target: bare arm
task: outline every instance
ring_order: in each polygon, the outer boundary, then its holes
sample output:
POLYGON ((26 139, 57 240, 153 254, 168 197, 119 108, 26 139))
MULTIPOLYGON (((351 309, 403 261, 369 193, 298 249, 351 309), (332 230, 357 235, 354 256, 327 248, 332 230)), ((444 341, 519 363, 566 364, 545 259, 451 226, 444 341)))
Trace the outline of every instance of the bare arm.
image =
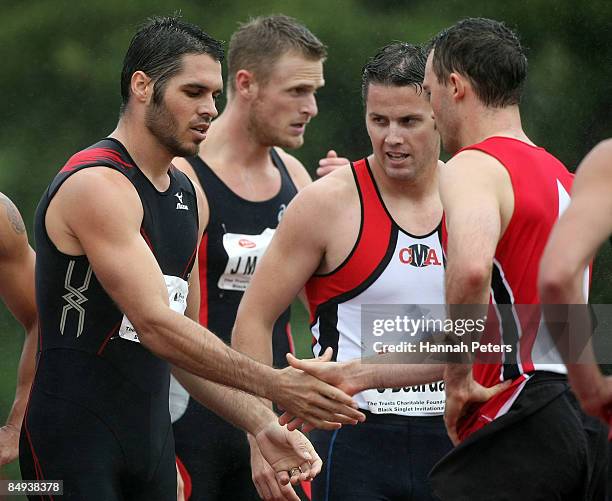
POLYGON ((14 460, 18 453, 18 438, 34 374, 38 324, 35 302, 34 287, 34 253, 29 245, 22 218, 17 209, 8 198, 0 193, 0 296, 8 308, 25 329, 25 338, 18 370, 18 377, 14 401, 5 426, 0 429, 0 466, 14 460))
POLYGON ((232 346, 267 365, 272 365, 272 329, 277 319, 301 290, 318 267, 325 249, 323 229, 321 223, 321 209, 317 207, 318 191, 313 185, 301 193, 294 199, 285 212, 284 216, 245 293, 240 304, 232 336, 232 346))
MULTIPOLYGON (((579 167, 572 191, 572 201, 552 232, 540 264, 539 285, 542 304, 580 305, 586 303, 583 288, 584 271, 604 241, 612 232, 612 139, 599 144, 587 155, 579 167)), ((583 334, 591 332, 590 314, 584 308, 572 306, 568 312, 572 315, 568 320, 567 328, 559 332, 557 341, 560 347, 569 346, 576 340, 586 342, 586 350, 580 364, 567 358, 568 354, 564 349, 559 350, 566 359, 570 381, 585 410, 606 420, 612 415, 612 378, 603 378, 597 365, 590 342, 583 334)))
MULTIPOLYGON (((104 168, 91 168, 71 176, 64 184, 52 202, 55 211, 86 254, 97 277, 105 289, 131 321, 139 335, 142 344, 158 356, 186 371, 213 381, 238 388, 277 401, 284 406, 295 407, 287 395, 287 389, 305 385, 324 394, 320 401, 323 405, 328 404, 331 413, 341 409, 351 412, 351 399, 335 388, 324 385, 313 378, 309 379, 295 371, 278 371, 256 362, 226 346, 221 340, 202 326, 169 308, 167 294, 161 271, 154 257, 139 232, 142 215, 142 206, 131 183, 120 173, 104 168), (74 211, 76 205, 81 209, 74 211)), ((49 206, 48 219, 53 206, 49 206)))
MULTIPOLYGON (((467 151, 458 155, 448 162, 440 177, 440 193, 445 211, 448 234, 446 280, 446 299, 452 319, 456 310, 453 305, 474 305, 473 315, 485 316, 488 303, 493 259, 498 242, 513 210, 513 199, 511 184, 507 172, 497 161, 481 152, 467 151)), ((447 397, 445 413, 445 420, 450 437, 454 443, 458 443, 457 424, 471 402, 486 401, 497 391, 497 387, 485 389, 473 380, 471 363, 446 365, 444 378, 447 397)))

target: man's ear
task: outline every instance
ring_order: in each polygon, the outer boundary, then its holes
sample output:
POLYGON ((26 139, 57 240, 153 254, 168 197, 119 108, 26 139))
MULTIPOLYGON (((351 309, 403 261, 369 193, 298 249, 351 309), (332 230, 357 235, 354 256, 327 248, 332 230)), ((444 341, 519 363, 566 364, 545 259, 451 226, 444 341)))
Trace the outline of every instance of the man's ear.
POLYGON ((153 83, 150 77, 147 76, 144 72, 140 70, 133 73, 131 79, 131 91, 132 97, 140 102, 144 103, 148 103, 153 93, 153 83))
POLYGON ((465 94, 467 85, 470 85, 463 76, 457 73, 452 72, 449 77, 449 85, 451 86, 452 94, 453 99, 458 100, 462 99, 465 94))
POLYGON ((258 92, 259 87, 254 75, 250 70, 242 69, 237 71, 234 78, 235 88, 235 92, 245 98, 249 100, 256 96, 258 92))

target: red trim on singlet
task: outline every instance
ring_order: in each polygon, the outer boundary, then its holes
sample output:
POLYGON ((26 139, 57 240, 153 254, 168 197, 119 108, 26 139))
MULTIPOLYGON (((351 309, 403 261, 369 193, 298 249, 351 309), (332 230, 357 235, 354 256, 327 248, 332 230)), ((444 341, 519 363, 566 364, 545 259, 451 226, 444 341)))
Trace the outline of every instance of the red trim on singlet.
POLYGON ((285 332, 286 332, 289 348, 291 354, 295 355, 295 347, 293 338, 292 333, 291 325, 289 321, 286 325, 285 332))
POLYGON ((175 456, 177 468, 182 479, 184 484, 184 495, 185 501, 189 501, 192 493, 192 480, 190 475, 187 469, 183 463, 178 456, 175 456))
POLYGON ((208 235, 206 232, 202 237, 198 256, 199 260, 199 271, 200 293, 200 304, 199 321, 201 325, 206 326, 208 325, 208 295, 207 272, 207 245, 208 235))
POLYGON ((181 276, 184 280, 186 278, 187 272, 189 269, 196 255, 198 249, 197 244, 192 254, 189 259, 185 268, 181 276))
MULTIPOLYGON (((28 400, 24 414, 22 425, 26 435, 27 440, 34 463, 35 472, 37 480, 44 480, 44 478, 38 457, 35 451, 31 437, 28 429, 27 420, 29 413, 31 398, 34 388, 34 383, 32 383, 29 393, 28 400)), ((39 365, 39 360, 37 360, 34 374, 33 381, 36 381, 36 376, 38 371, 39 365)), ((39 335, 40 333, 40 325, 39 327, 39 335)))
POLYGON ((122 320, 120 320, 109 332, 105 337, 105 338, 97 353, 98 356, 100 356, 111 338, 118 330, 121 326, 122 320))
POLYGON ((71 171, 81 166, 88 165, 93 165, 100 163, 110 162, 126 169, 132 168, 133 165, 124 161, 120 153, 110 148, 92 148, 78 152, 71 157, 62 168, 59 172, 66 172, 71 171))
POLYGON ((153 246, 150 237, 149 237, 144 229, 141 225, 140 232, 143 238, 147 244, 153 254, 155 255, 154 247, 153 246))
POLYGON ((338 296, 359 286, 372 274, 383 259, 388 249, 389 241, 392 228, 392 223, 380 199, 371 173, 365 158, 353 163, 352 167, 355 178, 360 199, 362 216, 360 233, 348 258, 340 266, 330 273, 312 276, 305 286, 309 302, 311 323, 314 321, 317 307, 334 297, 338 296), (360 244, 367 241, 367 245, 360 244))

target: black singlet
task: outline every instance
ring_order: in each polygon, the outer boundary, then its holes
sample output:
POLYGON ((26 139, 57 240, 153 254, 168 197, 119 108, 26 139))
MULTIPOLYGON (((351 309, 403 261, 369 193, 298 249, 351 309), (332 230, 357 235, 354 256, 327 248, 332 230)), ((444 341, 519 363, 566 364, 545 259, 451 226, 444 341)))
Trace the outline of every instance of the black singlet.
MULTIPOLYGON (((281 188, 275 196, 265 201, 257 202, 248 201, 235 194, 213 171, 199 156, 190 158, 189 162, 194 170, 206 195, 210 211, 209 222, 200 247, 199 256, 199 265, 201 296, 200 322, 229 344, 231 337, 231 333, 239 304, 246 286, 256 267, 258 256, 248 256, 232 259, 228 256, 227 247, 229 241, 237 242, 236 248, 242 248, 249 253, 253 245, 255 250, 260 244, 257 238, 265 239, 261 234, 267 229, 276 228, 288 204, 297 195, 297 190, 283 162, 275 150, 271 148, 270 153, 273 162, 278 169, 281 177, 281 188), (234 278, 231 271, 235 271, 234 278)), ((275 323, 273 335, 274 361, 275 366, 286 366, 285 354, 293 349, 289 329, 290 310, 288 308, 275 323)))
MULTIPOLYGON (((194 170, 205 193, 210 210, 209 221, 199 249, 199 267, 201 298, 200 322, 229 344, 239 303, 269 237, 278 224, 287 205, 296 194, 297 190, 277 152, 272 148, 270 152, 272 161, 280 173, 281 185, 277 194, 268 200, 260 202, 247 201, 234 193, 200 157, 189 158, 189 162, 194 170)), ((219 501, 223 500, 250 501, 259 499, 251 478, 248 444, 244 432, 237 429, 189 397, 183 389, 174 384, 171 388, 171 405, 177 453, 185 468, 185 480, 191 491, 191 501, 219 501)), ((288 308, 275 324, 273 334, 274 366, 286 367, 285 354, 293 349, 289 328, 290 312, 288 308)))
POLYGON ((140 497, 159 490, 151 499, 166 495, 172 484, 174 450, 168 408, 169 365, 134 340, 137 335, 123 314, 102 287, 92 270, 86 255, 72 256, 60 252, 50 240, 45 227, 45 215, 50 202, 65 180, 76 172, 92 166, 103 166, 119 171, 129 179, 140 197, 144 211, 140 232, 158 262, 168 285, 171 304, 183 302, 186 283, 194 263, 197 245, 198 227, 197 199, 193 185, 183 173, 172 167, 169 171, 170 185, 166 191, 160 193, 136 165, 125 148, 118 141, 108 138, 71 157, 45 192, 36 212, 35 233, 37 247, 36 292, 40 318, 40 357, 22 432, 21 461, 24 478, 64 480, 65 499, 79 499, 89 481, 90 489, 84 499, 118 499, 133 487, 140 497), (75 473, 75 461, 80 469, 75 473))

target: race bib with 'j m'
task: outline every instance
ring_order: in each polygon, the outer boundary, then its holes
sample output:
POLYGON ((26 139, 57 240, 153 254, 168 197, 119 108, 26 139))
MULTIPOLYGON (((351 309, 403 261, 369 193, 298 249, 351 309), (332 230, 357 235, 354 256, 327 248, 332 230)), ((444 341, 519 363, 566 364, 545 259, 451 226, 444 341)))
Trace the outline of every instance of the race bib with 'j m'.
MULTIPOLYGON (((170 308, 175 311, 181 314, 184 314, 187 305, 188 285, 187 281, 175 276, 168 276, 164 275, 164 277, 168 293, 170 308)), ((125 315, 124 315, 118 334, 120 338, 135 342, 140 342, 136 331, 131 323, 125 315)))
POLYGON ((267 248, 276 230, 268 228, 258 235, 252 235, 228 233, 224 234, 223 239, 223 245, 228 257, 227 265, 218 282, 218 288, 226 290, 245 291, 250 282, 251 278, 255 271, 257 263, 261 259, 267 248))

